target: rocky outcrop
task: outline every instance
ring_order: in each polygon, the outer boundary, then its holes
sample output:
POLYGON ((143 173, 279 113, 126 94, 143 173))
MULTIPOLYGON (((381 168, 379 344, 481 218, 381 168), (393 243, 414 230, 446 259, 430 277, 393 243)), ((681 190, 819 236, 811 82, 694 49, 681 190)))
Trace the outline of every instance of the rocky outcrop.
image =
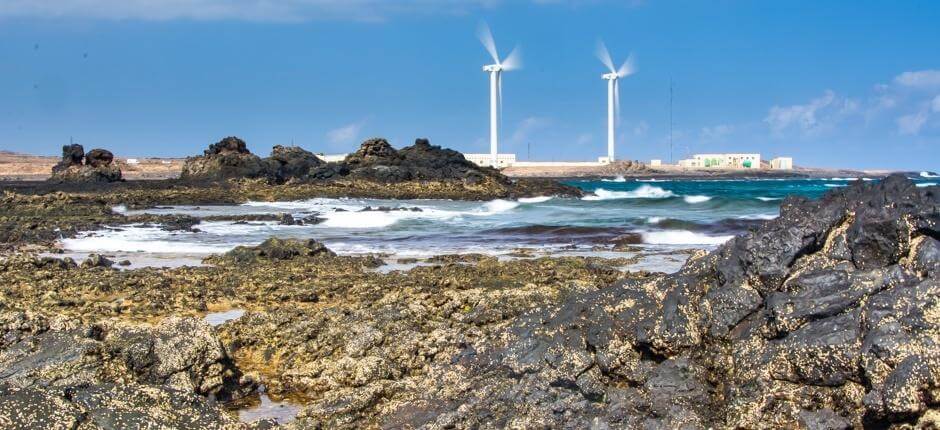
POLYGON ((471 184, 479 183, 488 178, 501 183, 508 183, 508 179, 492 169, 482 168, 466 160, 460 152, 431 145, 427 139, 416 139, 415 144, 398 150, 394 149, 385 139, 378 138, 365 141, 358 151, 346 157, 345 161, 338 163, 329 163, 311 172, 311 176, 318 179, 333 179, 340 178, 357 179, 388 183, 411 181, 460 181, 471 184))
POLYGON ((889 427, 907 423, 936 424, 940 402, 940 279, 936 278, 940 231, 940 189, 918 187, 902 176, 891 176, 876 184, 860 183, 830 192, 816 202, 792 197, 782 204, 780 217, 732 240, 711 253, 693 257, 679 273, 642 280, 630 280, 570 299, 562 306, 535 311, 513 323, 498 346, 470 345, 454 358, 455 366, 439 368, 419 389, 419 398, 384 419, 387 427, 650 428, 810 428, 889 427))
POLYGON ((186 180, 216 181, 237 178, 252 178, 267 177, 270 173, 266 165, 261 158, 253 154, 248 150, 245 142, 237 137, 231 136, 225 138, 218 142, 210 145, 204 152, 203 156, 187 157, 182 169, 181 179, 186 180))
POLYGON ((292 179, 303 179, 307 177, 311 169, 320 166, 324 162, 312 153, 296 146, 286 147, 279 145, 273 147, 270 157, 264 159, 269 171, 280 183, 292 179))
POLYGON ((27 428, 76 428, 81 423, 91 423, 94 428, 170 426, 176 428, 219 428, 237 424, 213 402, 243 395, 247 388, 238 383, 240 375, 210 327, 204 322, 191 318, 170 318, 156 326, 138 325, 115 321, 103 321, 90 325, 65 317, 52 317, 20 312, 0 313, 0 420, 6 426, 20 424, 27 428))
POLYGON ((52 169, 52 175, 48 180, 52 182, 81 183, 103 183, 120 181, 122 177, 121 171, 113 162, 113 153, 104 149, 93 149, 86 154, 82 146, 78 144, 64 145, 62 158, 52 169))
POLYGON ((239 246, 223 255, 222 258, 241 263, 248 263, 256 261, 257 259, 282 260, 289 260, 297 257, 332 256, 336 255, 323 244, 313 239, 302 240, 292 239, 281 239, 272 237, 266 240, 259 245, 253 247, 239 246))

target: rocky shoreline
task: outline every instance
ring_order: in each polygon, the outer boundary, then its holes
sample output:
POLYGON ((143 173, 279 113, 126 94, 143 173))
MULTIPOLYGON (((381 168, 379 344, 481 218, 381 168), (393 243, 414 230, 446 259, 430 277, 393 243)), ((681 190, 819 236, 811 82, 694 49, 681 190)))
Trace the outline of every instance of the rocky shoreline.
MULTIPOLYGON (((0 258, 0 421, 3 428, 271 428, 279 425, 270 419, 244 424, 228 408, 247 402, 261 389, 275 398, 292 398, 301 411, 285 428, 848 428, 940 425, 940 226, 940 189, 916 186, 900 175, 831 191, 819 200, 787 199, 779 216, 707 254, 698 253, 676 274, 621 271, 622 262, 590 257, 521 258, 504 261, 485 256, 439 256, 407 271, 381 272, 378 257, 336 255, 317 241, 274 240, 207 258, 203 267, 121 269, 99 256, 82 263, 34 254, 74 231, 121 223, 148 222, 172 228, 192 228, 192 220, 177 216, 123 215, 110 210, 116 203, 131 206, 296 199, 316 193, 382 189, 403 197, 429 185, 411 180, 381 184, 368 180, 274 185, 262 178, 207 184, 113 182, 81 193, 62 184, 7 189, 0 208, 4 248, 0 258), (208 313, 235 310, 239 317, 211 327, 204 319, 208 313)), ((500 188, 485 181, 489 193, 525 193, 519 184, 500 188)), ((467 197, 467 184, 439 186, 467 197)))

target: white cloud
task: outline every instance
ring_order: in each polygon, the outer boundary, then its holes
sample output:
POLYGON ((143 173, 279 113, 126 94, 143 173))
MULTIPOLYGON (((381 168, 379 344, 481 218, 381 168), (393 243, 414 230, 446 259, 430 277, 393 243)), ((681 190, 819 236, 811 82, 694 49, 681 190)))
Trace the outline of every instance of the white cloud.
MULTIPOLYGON (((396 15, 464 14, 492 8, 508 0, 50 0, 0 0, 0 17, 81 18, 120 20, 152 20, 156 21, 180 19, 199 20, 286 21, 334 20, 382 21, 396 15)), ((568 4, 578 0, 561 0, 553 3, 568 4)))
POLYGON ((919 88, 919 89, 940 87, 940 70, 925 70, 921 71, 911 71, 902 73, 894 78, 895 83, 904 87, 919 88))
POLYGON ((649 129, 649 124, 645 121, 640 121, 633 129, 633 134, 636 136, 645 136, 649 129))
POLYGON ((700 135, 703 140, 718 140, 723 138, 733 132, 734 126, 723 124, 715 126, 707 127, 702 128, 700 135))
POLYGON ((922 110, 916 113, 902 116, 896 120, 899 134, 906 135, 915 135, 919 134, 922 127, 926 124, 928 116, 926 110, 922 110))
POLYGON ((509 142, 517 144, 525 143, 530 138, 532 133, 549 125, 551 121, 546 118, 536 117, 527 117, 521 121, 509 139, 509 142))
POLYGON ((326 134, 327 139, 332 143, 337 144, 346 144, 354 142, 359 136, 362 128, 363 128, 365 120, 353 123, 328 131, 326 134))
POLYGON ((47 18, 70 17, 110 19, 166 20, 179 19, 206 20, 285 21, 298 21, 332 19, 382 20, 391 15, 407 13, 462 13, 469 10, 492 6, 496 0, 413 0, 401 1, 379 0, 143 0, 63 0, 47 1, 25 0, 2 0, 0 4, 0 17, 40 17, 47 18))
POLYGON ((786 106, 772 106, 764 120, 775 134, 781 134, 789 130, 793 129, 805 135, 817 134, 831 130, 841 122, 852 116, 865 114, 861 108, 861 102, 855 99, 840 97, 831 90, 826 90, 822 95, 811 100, 806 104, 786 106))
POLYGON ((576 142, 575 141, 576 146, 581 147, 586 145, 592 141, 593 137, 591 133, 583 133, 577 137, 576 142))

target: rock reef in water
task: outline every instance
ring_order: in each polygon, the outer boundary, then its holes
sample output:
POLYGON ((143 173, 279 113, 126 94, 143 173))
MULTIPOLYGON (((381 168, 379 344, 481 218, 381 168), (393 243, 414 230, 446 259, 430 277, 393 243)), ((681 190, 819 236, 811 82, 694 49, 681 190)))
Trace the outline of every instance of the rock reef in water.
POLYGON ((121 171, 113 162, 114 157, 110 151, 103 149, 93 149, 86 154, 82 145, 77 144, 63 145, 62 158, 52 169, 52 175, 48 180, 52 182, 69 183, 104 183, 120 181, 122 177, 121 171))
POLYGON ((387 427, 472 428, 818 428, 885 427, 907 423, 937 426, 940 404, 940 191, 937 187, 919 188, 902 176, 891 176, 876 184, 859 184, 829 192, 817 202, 791 197, 782 204, 780 217, 686 264, 678 273, 653 279, 628 281, 579 296, 558 307, 535 311, 513 323, 501 345, 477 351, 482 345, 470 346, 450 365, 429 376, 413 399, 382 419, 387 427))
POLYGON ((273 147, 270 157, 264 160, 272 177, 281 182, 287 181, 293 179, 302 179, 307 178, 310 170, 323 164, 322 160, 312 153, 299 147, 295 146, 286 147, 279 145, 273 147))

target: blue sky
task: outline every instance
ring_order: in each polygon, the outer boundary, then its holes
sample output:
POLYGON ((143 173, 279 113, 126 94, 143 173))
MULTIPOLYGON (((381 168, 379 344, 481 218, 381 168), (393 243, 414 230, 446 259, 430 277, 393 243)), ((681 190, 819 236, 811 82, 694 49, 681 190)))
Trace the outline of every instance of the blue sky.
POLYGON ((922 1, 758 1, 369 0, 198 0, 186 1, 60 0, 53 2, 0 0, 0 149, 55 155, 71 135, 87 147, 106 147, 120 156, 181 156, 195 153, 227 134, 243 137, 253 151, 265 156, 273 145, 294 143, 316 152, 336 153, 354 150, 363 139, 381 135, 400 148, 425 135, 434 143, 468 152, 488 151, 488 80, 481 68, 489 59, 474 33, 484 19, 492 28, 502 55, 521 44, 524 68, 504 75, 503 151, 538 160, 593 159, 605 152, 606 90, 602 65, 593 54, 597 39, 603 38, 618 63, 634 52, 639 72, 621 82, 621 122, 617 153, 632 159, 669 158, 669 82, 674 82, 674 158, 690 153, 733 151, 792 156, 803 166, 940 170, 940 2, 922 1))

